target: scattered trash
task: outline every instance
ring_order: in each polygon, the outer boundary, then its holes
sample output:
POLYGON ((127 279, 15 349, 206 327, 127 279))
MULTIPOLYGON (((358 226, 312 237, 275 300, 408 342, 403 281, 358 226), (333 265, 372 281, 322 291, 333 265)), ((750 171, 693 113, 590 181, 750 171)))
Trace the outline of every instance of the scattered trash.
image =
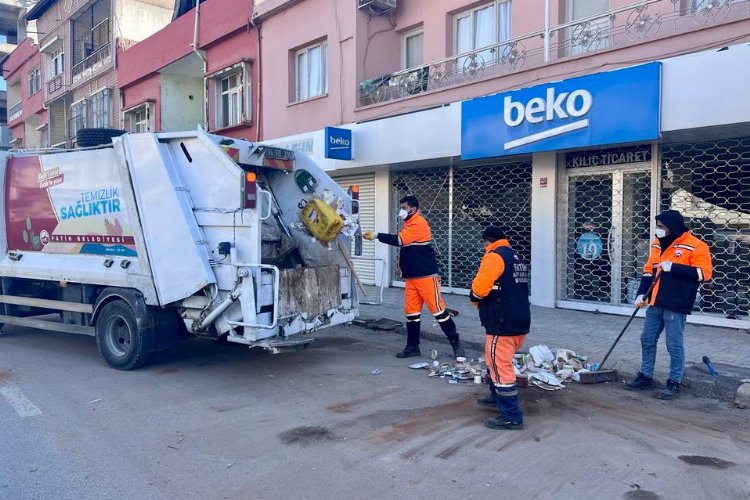
POLYGON ((544 390, 554 391, 565 388, 564 382, 571 381, 582 383, 591 383, 589 379, 592 373, 599 367, 595 364, 591 365, 587 364, 587 357, 580 355, 569 349, 557 349, 554 353, 547 345, 538 345, 530 348, 528 354, 519 353, 514 356, 513 363, 518 381, 521 376, 527 376, 529 384, 544 390), (584 375, 584 381, 581 380, 581 375, 584 375))
POLYGON ((232 467, 236 462, 232 462, 230 463, 224 467, 226 468, 224 469, 228 469, 232 467))
POLYGON ((381 374, 381 370, 377 368, 376 368, 371 371, 371 375, 377 375, 381 374))
POLYGON ((545 345, 538 345, 529 349, 529 354, 532 356, 534 364, 538 367, 542 367, 546 364, 551 364, 555 358, 551 350, 545 345))
MULTIPOLYGON (((527 387, 531 385, 546 391, 556 391, 566 388, 565 383, 569 381, 584 383, 590 383, 587 378, 585 382, 581 380, 581 375, 589 378, 596 369, 596 365, 587 364, 587 357, 568 349, 559 349, 553 352, 547 345, 538 345, 530 348, 528 353, 516 353, 513 358, 513 365, 519 387, 527 387)), ((457 359, 455 363, 443 362, 438 361, 438 352, 432 348, 430 355, 433 363, 421 362, 408 365, 412 369, 428 369, 428 377, 448 379, 448 383, 455 384, 465 381, 476 384, 481 384, 488 379, 484 355, 475 360, 457 359)))
POLYGON ((92 404, 97 403, 103 401, 103 399, 99 398, 100 399, 95 399, 87 402, 87 404, 92 404))

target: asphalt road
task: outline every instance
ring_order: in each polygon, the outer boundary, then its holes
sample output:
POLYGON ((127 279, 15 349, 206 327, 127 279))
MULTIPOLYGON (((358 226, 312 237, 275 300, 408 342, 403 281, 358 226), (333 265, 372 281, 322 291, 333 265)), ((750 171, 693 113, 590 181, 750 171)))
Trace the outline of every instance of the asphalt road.
MULTIPOLYGON (((159 362, 133 372, 118 372, 103 364, 92 338, 8 327, 0 339, 0 499, 205 498, 259 499, 284 498, 336 499, 367 498, 750 498, 750 413, 715 401, 690 397, 668 404, 646 395, 626 393, 615 385, 573 386, 553 394, 534 388, 521 390, 527 429, 521 432, 488 430, 481 423, 493 414, 473 404, 485 389, 471 384, 452 385, 406 366, 412 361, 393 358, 404 337, 347 326, 320 333, 311 349, 279 356, 200 340, 186 342, 159 362)), ((447 355, 447 345, 435 345, 447 355)))

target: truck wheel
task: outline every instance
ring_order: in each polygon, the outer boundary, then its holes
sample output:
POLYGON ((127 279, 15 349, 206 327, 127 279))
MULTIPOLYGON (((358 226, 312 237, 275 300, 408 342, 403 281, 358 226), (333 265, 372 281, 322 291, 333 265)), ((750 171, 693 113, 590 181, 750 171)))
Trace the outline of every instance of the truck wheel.
POLYGON ((100 312, 95 326, 97 345, 101 354, 110 366, 117 369, 130 370, 140 367, 149 361, 151 354, 144 352, 143 337, 137 326, 135 315, 130 306, 124 300, 115 300, 104 305, 100 312))
POLYGON ((95 128, 84 128, 79 130, 76 135, 76 142, 78 147, 92 147, 101 145, 112 144, 112 137, 117 137, 126 133, 126 131, 117 129, 95 128))

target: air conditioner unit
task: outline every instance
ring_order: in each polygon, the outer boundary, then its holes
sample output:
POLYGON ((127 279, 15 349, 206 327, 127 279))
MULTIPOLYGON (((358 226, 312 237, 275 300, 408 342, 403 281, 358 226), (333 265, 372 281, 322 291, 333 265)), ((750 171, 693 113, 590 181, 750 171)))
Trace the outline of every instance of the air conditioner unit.
POLYGON ((358 9, 363 9, 367 8, 372 13, 378 15, 387 13, 396 9, 397 5, 397 0, 358 0, 358 9))

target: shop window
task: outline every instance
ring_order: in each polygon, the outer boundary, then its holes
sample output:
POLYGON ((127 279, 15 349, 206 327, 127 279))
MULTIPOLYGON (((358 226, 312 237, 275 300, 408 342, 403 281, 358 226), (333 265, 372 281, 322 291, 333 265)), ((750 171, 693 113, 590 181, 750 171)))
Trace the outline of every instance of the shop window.
POLYGON ((327 94, 328 90, 327 59, 327 42, 321 42, 296 51, 295 58, 295 65, 296 87, 295 100, 299 101, 327 94))
POLYGON ((420 26, 420 28, 407 32, 402 35, 402 64, 404 68, 410 68, 422 65, 423 63, 423 30, 420 26))
POLYGON ((149 102, 129 110, 124 113, 124 124, 125 130, 136 133, 142 133, 154 131, 153 119, 154 111, 154 104, 149 102))
MULTIPOLYGON (((455 53, 460 54, 471 52, 509 40, 511 36, 511 0, 497 1, 484 4, 456 15, 454 19, 454 27, 455 53)), ((484 63, 490 63, 498 50, 487 49, 478 53, 477 56, 482 58, 484 63)), ((464 63, 459 61, 459 68, 464 63)))
POLYGON ((36 94, 41 88, 41 78, 40 69, 38 67, 29 72, 29 96, 36 94))

